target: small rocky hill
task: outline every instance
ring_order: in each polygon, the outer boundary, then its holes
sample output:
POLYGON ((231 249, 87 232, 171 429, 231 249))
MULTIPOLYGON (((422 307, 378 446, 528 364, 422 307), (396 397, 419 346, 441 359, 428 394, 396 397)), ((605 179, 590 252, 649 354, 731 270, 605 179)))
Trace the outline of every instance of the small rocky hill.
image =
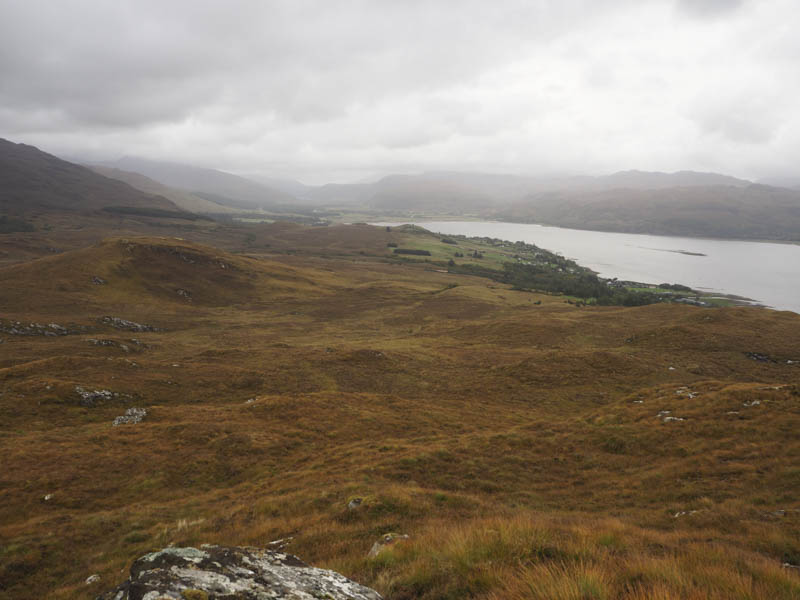
POLYGON ((200 548, 168 548, 142 556, 131 567, 130 578, 116 588, 98 597, 98 600, 131 600, 156 599, 211 600, 235 599, 240 600, 273 599, 311 600, 315 599, 338 600, 380 600, 381 596, 373 590, 348 579, 336 572, 311 567, 292 555, 253 548, 229 547, 204 545, 200 548))
POLYGON ((112 238, 85 249, 71 251, 0 269, 0 276, 7 284, 0 289, 0 304, 8 306, 25 306, 32 310, 74 306, 75 301, 91 305, 136 307, 145 312, 154 306, 175 310, 205 306, 239 305, 262 301, 287 294, 307 294, 325 288, 317 279, 316 273, 290 267, 268 260, 249 258, 177 238, 142 237, 138 238, 112 238))

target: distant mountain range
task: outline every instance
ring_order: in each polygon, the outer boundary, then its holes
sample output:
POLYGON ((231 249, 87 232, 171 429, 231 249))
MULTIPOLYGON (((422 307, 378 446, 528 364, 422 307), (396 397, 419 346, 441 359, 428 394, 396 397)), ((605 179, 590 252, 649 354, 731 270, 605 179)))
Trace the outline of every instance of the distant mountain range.
POLYGON ((680 236, 691 236, 748 239, 767 239, 800 241, 800 191, 755 184, 743 186, 709 185, 640 190, 625 188, 617 188, 602 190, 576 190, 544 192, 531 195, 509 207, 500 209, 493 214, 496 219, 539 223, 579 229, 680 236))
POLYGON ((292 195, 276 189, 236 175, 217 170, 197 167, 175 163, 155 161, 139 158, 125 157, 112 162, 92 163, 97 166, 108 167, 124 171, 138 173, 164 185, 191 193, 213 203, 245 209, 269 209, 281 205, 293 205, 297 200, 292 195))
POLYGON ((556 191, 610 190, 618 188, 644 190, 717 185, 745 188, 751 182, 724 175, 686 171, 672 173, 625 171, 606 176, 596 177, 584 176, 543 178, 514 175, 452 172, 433 172, 416 175, 391 175, 372 183, 348 184, 330 184, 306 190, 306 197, 323 204, 361 204, 375 209, 394 210, 398 209, 437 212, 481 211, 499 204, 511 204, 537 193, 556 191))
POLYGON ((770 186, 720 174, 683 171, 673 173, 626 171, 598 177, 583 176, 542 178, 516 175, 446 172, 386 176, 375 182, 308 186, 296 181, 264 178, 257 181, 217 170, 130 157, 93 165, 92 170, 63 160, 26 145, 0 140, 0 216, 5 220, 0 229, 9 229, 8 219, 22 217, 37 209, 120 212, 129 214, 194 212, 223 214, 264 209, 273 213, 295 214, 323 208, 385 216, 464 216, 546 224, 572 228, 623 232, 750 239, 800 240, 800 190, 770 186))
POLYGON ((196 216, 181 210, 176 204, 161 196, 144 193, 123 182, 105 177, 85 167, 65 161, 31 146, 0 139, 0 233, 22 232, 34 229, 33 221, 58 214, 82 215, 86 217, 107 219, 113 216, 128 215, 194 219, 196 216))
POLYGON ((122 181, 139 190, 149 194, 159 195, 171 201, 182 209, 199 213, 230 213, 237 212, 231 207, 216 203, 189 192, 167 186, 139 173, 132 172, 98 165, 91 165, 91 170, 111 179, 122 181))

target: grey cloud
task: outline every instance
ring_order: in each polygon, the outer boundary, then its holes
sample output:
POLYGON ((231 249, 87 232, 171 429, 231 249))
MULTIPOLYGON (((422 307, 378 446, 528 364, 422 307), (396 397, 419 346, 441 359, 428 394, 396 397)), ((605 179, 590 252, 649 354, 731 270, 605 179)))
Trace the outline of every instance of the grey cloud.
POLYGON ((578 172, 632 168, 675 169, 694 167, 694 157, 725 156, 721 170, 739 171, 797 147, 796 110, 783 99, 797 97, 796 66, 800 50, 791 26, 793 0, 774 0, 769 8, 754 2, 647 0, 544 0, 464 1, 298 0, 164 1, 146 0, 7 0, 0 5, 0 134, 65 154, 109 158, 126 153, 196 163, 236 171, 322 179, 406 169, 469 168, 527 172, 547 170, 578 172))
POLYGON ((677 0, 677 7, 683 13, 693 17, 704 18, 715 18, 735 12, 743 6, 744 0, 677 0))

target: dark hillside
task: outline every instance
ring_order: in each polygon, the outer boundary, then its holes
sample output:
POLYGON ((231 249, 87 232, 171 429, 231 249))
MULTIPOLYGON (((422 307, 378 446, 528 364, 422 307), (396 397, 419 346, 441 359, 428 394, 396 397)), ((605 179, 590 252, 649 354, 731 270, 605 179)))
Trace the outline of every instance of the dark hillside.
POLYGON ((622 189, 577 192, 564 191, 535 194, 505 210, 498 212, 497 217, 514 221, 533 222, 570 228, 647 234, 752 239, 800 240, 800 191, 754 184, 744 187, 717 185, 644 190, 622 189))
POLYGON ((181 212, 177 205, 162 197, 143 193, 122 182, 104 177, 84 167, 60 159, 31 146, 0 139, 0 211, 8 215, 21 216, 42 209, 74 211, 97 211, 109 207, 125 207, 141 209, 156 209, 174 212, 181 212))

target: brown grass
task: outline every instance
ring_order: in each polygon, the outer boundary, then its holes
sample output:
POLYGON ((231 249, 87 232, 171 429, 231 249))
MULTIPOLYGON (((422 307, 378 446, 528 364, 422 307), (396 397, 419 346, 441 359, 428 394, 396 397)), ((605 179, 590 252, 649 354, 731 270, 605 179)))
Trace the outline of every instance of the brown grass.
POLYGON ((264 256, 243 256, 181 240, 156 238, 112 242, 0 270, 0 318, 90 326, 87 333, 53 338, 0 335, 0 598, 80 598, 113 586, 138 554, 169 544, 261 544, 294 535, 289 550, 315 564, 340 570, 392 598, 791 598, 800 596, 800 576, 782 562, 800 563, 800 443, 800 365, 785 362, 800 358, 800 316, 746 308, 710 310, 664 304, 639 308, 575 308, 554 297, 512 291, 482 279, 434 272, 424 265, 382 263, 378 251, 391 233, 362 226, 332 230, 280 226, 258 233, 264 256), (163 332, 130 333, 99 323, 104 314, 160 326, 163 332), (365 557, 374 540, 390 530, 411 535, 373 561, 365 557), (81 406, 75 385, 127 394, 91 407, 81 406), (150 414, 139 426, 110 427, 127 406, 145 406, 150 414), (745 352, 766 353, 778 362, 754 362, 745 352), (128 347, 91 345, 89 338, 111 339, 128 347), (345 508, 354 495, 368 499, 358 511, 345 508), (665 422, 656 415, 664 409, 685 421, 665 422), (98 572, 102 582, 86 587, 82 581, 98 572), (175 293, 175 287, 192 290, 192 302, 175 293), (105 287, 91 284, 93 274, 109 280, 105 287))

